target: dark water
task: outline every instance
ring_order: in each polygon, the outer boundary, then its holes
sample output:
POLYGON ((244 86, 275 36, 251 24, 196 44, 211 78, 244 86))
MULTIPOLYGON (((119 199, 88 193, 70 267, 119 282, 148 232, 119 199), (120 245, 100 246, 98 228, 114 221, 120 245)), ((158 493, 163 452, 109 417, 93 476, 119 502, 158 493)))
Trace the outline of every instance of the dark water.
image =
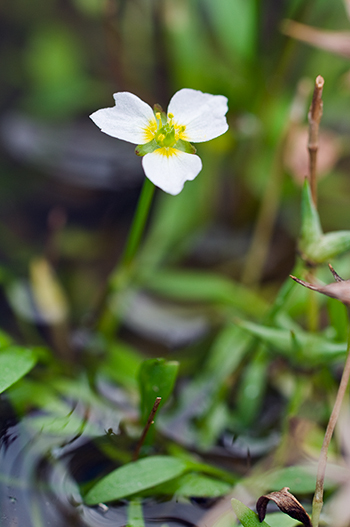
MULTIPOLYGON (((111 470, 110 463, 96 446, 96 441, 92 442, 81 436, 66 444, 62 443, 62 439, 35 432, 30 426, 31 415, 26 417, 18 423, 8 403, 4 400, 0 404, 0 512, 0 527, 24 526, 29 527, 98 527, 106 526, 121 527, 127 524, 127 501, 120 501, 110 506, 103 505, 94 507, 87 507, 82 502, 78 484, 102 472, 111 470)), ((170 499, 162 501, 146 499, 143 504, 143 512, 146 525, 150 527, 166 523, 170 526, 195 526, 205 512, 210 500, 196 501, 170 499)), ((100 440, 108 442, 108 434, 100 440)))

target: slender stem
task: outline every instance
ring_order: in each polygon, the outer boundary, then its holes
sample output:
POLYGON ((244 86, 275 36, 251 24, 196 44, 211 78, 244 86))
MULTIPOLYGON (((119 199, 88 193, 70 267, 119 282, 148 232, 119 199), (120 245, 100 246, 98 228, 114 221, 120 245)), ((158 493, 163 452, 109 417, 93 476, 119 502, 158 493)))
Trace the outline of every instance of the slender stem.
POLYGON ((119 266, 117 268, 117 272, 120 267, 128 266, 132 261, 138 248, 141 238, 147 219, 155 188, 153 184, 146 177, 142 189, 139 199, 136 212, 133 221, 125 249, 119 266))
POLYGON ((138 458, 140 450, 144 442, 148 432, 151 426, 154 422, 154 418, 157 411, 160 403, 161 401, 161 397, 157 397, 155 400, 153 407, 150 413, 146 424, 143 430, 143 432, 136 447, 133 457, 133 461, 136 461, 138 458))
POLYGON ((309 124, 309 139, 308 143, 309 159, 309 172, 311 193, 315 206, 317 206, 317 180, 316 165, 318 148, 319 128, 320 123, 323 111, 322 90, 323 92, 324 81, 323 77, 319 75, 316 79, 312 102, 310 108, 308 116, 309 124))
POLYGON ((342 403, 348 383, 350 375, 350 330, 349 328, 347 350, 347 356, 335 403, 329 420, 321 450, 318 467, 316 484, 316 488, 313 500, 312 511, 312 523, 313 527, 318 527, 320 515, 323 504, 324 481, 327 462, 328 449, 339 415, 342 403))
POLYGON ((126 278, 128 269, 131 265, 138 249, 148 216, 153 196, 156 187, 146 177, 144 182, 138 202, 137 207, 130 230, 126 245, 120 261, 112 272, 107 282, 101 291, 96 303, 95 311, 90 315, 89 320, 91 326, 98 318, 100 327, 104 327, 107 335, 109 328, 115 328, 115 316, 111 317, 108 307, 105 306, 107 296, 111 287, 117 288, 124 283, 126 278))

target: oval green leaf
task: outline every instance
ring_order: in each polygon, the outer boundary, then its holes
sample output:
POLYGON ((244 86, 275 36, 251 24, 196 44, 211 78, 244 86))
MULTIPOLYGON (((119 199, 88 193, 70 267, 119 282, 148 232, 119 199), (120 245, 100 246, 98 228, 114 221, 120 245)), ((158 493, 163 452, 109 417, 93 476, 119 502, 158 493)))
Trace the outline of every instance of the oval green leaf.
POLYGON ((95 505, 102 502, 106 502, 121 499, 175 478, 183 474, 188 469, 188 464, 184 461, 174 457, 168 456, 153 456, 127 464, 115 470, 102 479, 88 491, 84 499, 85 503, 89 505, 95 505))

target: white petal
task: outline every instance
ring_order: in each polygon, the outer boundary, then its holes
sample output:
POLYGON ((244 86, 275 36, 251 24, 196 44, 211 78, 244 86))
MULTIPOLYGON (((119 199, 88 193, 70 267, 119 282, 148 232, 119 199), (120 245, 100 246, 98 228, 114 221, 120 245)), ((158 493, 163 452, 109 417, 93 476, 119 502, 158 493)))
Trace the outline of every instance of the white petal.
POLYGON ((221 95, 213 95, 186 88, 176 92, 170 101, 168 108, 168 113, 172 113, 176 124, 186 126, 185 134, 188 141, 195 142, 201 142, 210 140, 221 135, 227 131, 228 127, 225 115, 228 109, 227 98, 221 95))
POLYGON ((202 163, 200 158, 196 155, 187 153, 174 149, 167 149, 163 148, 156 150, 152 153, 145 155, 142 160, 142 164, 146 175, 154 184, 166 192, 175 195, 180 193, 186 181, 194 179, 202 169, 202 163), (167 150, 169 155, 166 155, 167 150))
POLYGON ((147 128, 151 123, 155 123, 155 117, 152 109, 149 105, 133 94, 128 92, 120 92, 114 94, 115 106, 110 108, 101 109, 93 113, 90 117, 97 126, 105 133, 111 136, 136 144, 144 144, 150 140, 147 135, 147 128))

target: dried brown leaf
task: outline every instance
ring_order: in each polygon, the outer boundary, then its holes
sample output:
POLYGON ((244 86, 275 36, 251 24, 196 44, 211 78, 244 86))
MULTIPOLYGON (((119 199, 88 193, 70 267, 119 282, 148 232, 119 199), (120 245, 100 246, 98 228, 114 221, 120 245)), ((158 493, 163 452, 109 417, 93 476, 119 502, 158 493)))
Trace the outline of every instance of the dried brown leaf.
POLYGON ((310 289, 321 293, 332 298, 334 298, 340 301, 345 305, 350 307, 350 280, 343 280, 336 272, 330 264, 329 266, 331 271, 336 281, 337 282, 325 285, 316 285, 306 282, 291 275, 290 276, 293 280, 302 285, 310 289))
POLYGON ((260 522, 261 522, 265 519, 267 505, 270 500, 276 503, 280 510, 288 515, 304 524, 305 527, 312 527, 311 520, 304 508, 291 492, 290 494, 288 487, 284 487, 279 491, 270 493, 259 498, 256 504, 256 508, 260 522))

